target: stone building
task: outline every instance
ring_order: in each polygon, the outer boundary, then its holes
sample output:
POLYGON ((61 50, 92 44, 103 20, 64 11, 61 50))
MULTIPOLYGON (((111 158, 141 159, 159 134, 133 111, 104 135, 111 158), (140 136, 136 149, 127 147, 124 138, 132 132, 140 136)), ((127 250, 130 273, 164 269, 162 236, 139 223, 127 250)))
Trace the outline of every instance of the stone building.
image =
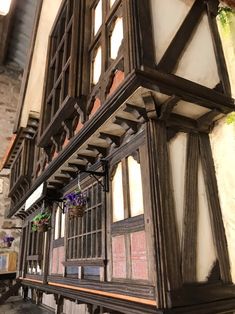
POLYGON ((20 89, 22 80, 23 72, 25 65, 31 37, 32 27, 34 21, 35 5, 36 1, 30 1, 22 1, 12 2, 10 10, 6 16, 0 15, 0 164, 1 170, 0 175, 0 247, 5 245, 2 242, 5 235, 12 235, 16 240, 13 245, 17 250, 19 245, 19 238, 20 232, 16 229, 8 229, 22 224, 14 217, 6 219, 10 206, 10 201, 8 197, 9 191, 9 177, 10 173, 9 169, 2 169, 4 163, 4 159, 14 136, 13 134, 16 116, 20 93, 20 89))

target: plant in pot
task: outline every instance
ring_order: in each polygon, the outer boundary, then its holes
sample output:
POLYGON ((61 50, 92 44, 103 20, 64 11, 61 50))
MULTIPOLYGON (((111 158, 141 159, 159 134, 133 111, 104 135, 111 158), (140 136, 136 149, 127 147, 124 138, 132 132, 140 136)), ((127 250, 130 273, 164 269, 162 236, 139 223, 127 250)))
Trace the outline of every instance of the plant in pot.
POLYGON ((37 214, 32 221, 33 225, 32 227, 32 231, 45 232, 49 229, 48 228, 50 222, 51 216, 50 212, 46 211, 43 212, 38 214, 37 214))
POLYGON ((65 212, 68 212, 70 218, 75 217, 82 217, 84 213, 85 208, 87 203, 87 197, 85 193, 83 193, 79 190, 76 190, 68 194, 64 197, 64 208, 65 212))
POLYGON ((3 239, 4 244, 5 242, 6 247, 11 247, 12 242, 14 241, 14 237, 12 236, 6 235, 3 239))

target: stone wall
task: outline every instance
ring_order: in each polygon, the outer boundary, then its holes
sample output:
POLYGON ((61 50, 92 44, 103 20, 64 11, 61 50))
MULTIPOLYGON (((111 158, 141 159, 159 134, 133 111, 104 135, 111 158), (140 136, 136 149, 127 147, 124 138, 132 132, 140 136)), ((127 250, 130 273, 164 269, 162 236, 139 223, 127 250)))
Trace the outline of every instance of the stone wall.
MULTIPOLYGON (((12 135, 16 114, 21 82, 21 74, 16 68, 10 67, 0 67, 0 163, 8 148, 12 135)), ((8 235, 12 235, 15 239, 12 245, 12 250, 17 250, 19 245, 19 231, 12 229, 4 229, 21 224, 16 219, 8 220, 10 219, 5 219, 5 215, 9 208, 10 202, 8 197, 9 189, 9 175, 10 171, 4 168, 0 173, 0 252, 6 250, 10 250, 4 248, 4 244, 2 240, 4 236, 8 235)))

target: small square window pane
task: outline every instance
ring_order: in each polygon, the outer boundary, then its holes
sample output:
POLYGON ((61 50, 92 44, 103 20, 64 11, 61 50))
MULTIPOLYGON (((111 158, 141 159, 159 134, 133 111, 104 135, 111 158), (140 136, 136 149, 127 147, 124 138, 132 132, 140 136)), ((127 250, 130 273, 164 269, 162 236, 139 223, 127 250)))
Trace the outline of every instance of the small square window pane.
POLYGON ((116 222, 124 219, 124 205, 123 192, 122 173, 122 165, 123 164, 119 163, 116 170, 112 183, 112 190, 113 210, 113 222, 116 222))
POLYGON ((64 237, 65 233, 65 215, 63 212, 61 215, 61 237, 64 237))
POLYGON ((111 0, 109 1, 110 7, 111 8, 112 7, 116 0, 111 0))
POLYGON ((130 203, 131 217, 133 217, 144 213, 143 198, 142 187, 141 170, 140 165, 132 156, 128 156, 128 165, 129 183, 130 203))
POLYGON ((60 219, 60 210, 58 207, 56 211, 55 224, 55 234, 54 238, 57 239, 60 237, 60 233, 59 235, 60 231, 59 229, 60 225, 59 227, 60 219))
POLYGON ((96 6, 94 10, 94 35, 96 35, 96 33, 97 33, 99 29, 102 24, 102 1, 100 0, 96 6))
POLYGON ((115 60, 117 58, 119 49, 121 45, 123 38, 123 19, 121 18, 117 18, 110 38, 110 55, 111 59, 115 60))
POLYGON ((94 85, 98 83, 101 73, 102 63, 102 58, 101 47, 99 47, 96 52, 96 53, 93 64, 93 83, 94 85))

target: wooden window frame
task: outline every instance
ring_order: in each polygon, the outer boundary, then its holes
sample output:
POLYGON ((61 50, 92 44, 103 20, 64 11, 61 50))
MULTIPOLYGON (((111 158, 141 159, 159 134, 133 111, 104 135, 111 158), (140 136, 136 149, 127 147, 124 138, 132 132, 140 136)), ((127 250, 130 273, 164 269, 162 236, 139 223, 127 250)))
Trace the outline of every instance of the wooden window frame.
POLYGON ((109 92, 109 89, 112 83, 115 71, 120 70, 127 74, 129 71, 129 63, 126 52, 124 46, 128 49, 128 38, 125 38, 126 19, 127 19, 125 11, 125 4, 123 0, 116 0, 112 7, 109 9, 109 4, 107 0, 100 0, 102 4, 102 23, 99 30, 94 36, 94 10, 99 1, 99 0, 95 0, 91 0, 88 7, 90 20, 90 38, 88 47, 89 63, 89 71, 90 75, 89 82, 89 100, 87 106, 87 115, 89 115, 89 108, 91 108, 91 104, 96 96, 100 99, 101 103, 105 100, 109 92), (109 39, 110 34, 112 31, 112 25, 114 24, 117 17, 123 17, 123 29, 124 29, 122 42, 119 48, 118 54, 115 60, 112 60, 109 55, 110 46, 109 39), (92 65, 94 60, 95 52, 98 46, 102 47, 101 48, 101 54, 102 52, 101 61, 101 72, 99 80, 95 85, 92 81, 93 80, 92 65))
MULTIPOLYGON (((52 243, 53 248, 55 248, 59 247, 64 246, 64 240, 65 236, 61 236, 62 230, 61 228, 62 224, 62 217, 63 213, 62 209, 58 206, 55 208, 54 215, 54 225, 55 227, 53 231, 53 245, 52 243), (56 224, 56 220, 57 210, 59 210, 59 221, 58 226, 59 230, 58 231, 58 238, 55 238, 56 224)), ((64 231, 65 233, 65 230, 64 231)))
MULTIPOLYGON (((154 282, 155 274, 147 279, 136 279, 132 278, 131 269, 131 234, 140 231, 145 231, 146 235, 146 246, 147 254, 150 254, 152 245, 151 231, 145 228, 146 224, 146 219, 149 223, 149 215, 148 210, 145 206, 145 200, 144 203, 144 213, 137 216, 130 217, 130 206, 126 207, 124 202, 124 219, 113 223, 112 189, 112 179, 114 175, 116 166, 120 162, 124 161, 124 171, 127 171, 125 161, 130 156, 136 155, 137 150, 139 155, 143 187, 143 194, 145 197, 146 189, 144 185, 146 178, 144 175, 147 161, 146 158, 146 143, 142 134, 134 139, 123 147, 120 147, 116 153, 111 163, 110 178, 110 185, 111 189, 110 193, 109 202, 110 211, 108 214, 108 231, 109 235, 108 242, 108 258, 110 262, 108 270, 108 276, 110 281, 114 283, 116 282, 127 283, 135 283, 148 285, 154 282), (126 253, 126 278, 119 278, 113 277, 112 248, 112 238, 123 235, 124 236, 126 253)), ((155 268, 151 257, 148 263, 148 272, 150 275, 150 270, 155 268)), ((128 195, 125 196, 128 192, 127 189, 123 189, 124 194, 124 199, 126 196, 126 204, 130 204, 128 195)), ((127 178, 123 178, 123 182, 126 182, 127 178)))
POLYGON ((26 261, 25 259, 26 265, 26 273, 27 275, 31 275, 42 276, 43 274, 43 262, 44 242, 44 233, 42 232, 32 231, 32 222, 29 222, 28 227, 28 237, 27 244, 26 261), (28 269, 29 265, 31 269, 36 266, 36 273, 30 273, 29 274, 28 269), (40 264, 41 274, 37 274, 37 264, 40 264))
POLYGON ((49 139, 59 131, 61 127, 61 123, 72 116, 76 111, 75 107, 77 96, 79 93, 79 88, 77 82, 80 81, 80 72, 77 65, 81 63, 79 50, 79 39, 81 24, 80 18, 82 9, 79 1, 73 0, 63 0, 50 34, 49 39, 46 68, 46 82, 44 87, 43 106, 42 116, 40 128, 40 137, 39 139, 40 145, 45 146, 49 139), (60 41, 56 43, 56 37, 60 31, 59 29, 63 20, 63 14, 65 11, 65 26, 60 35, 60 41), (64 47, 62 54, 62 66, 58 74, 59 62, 59 52, 63 45, 64 47), (60 97, 56 99, 56 90, 60 83, 61 84, 60 93, 60 97), (66 73, 67 69, 69 72, 66 78, 66 73), (70 46, 70 53, 67 51, 69 50, 68 46, 70 46), (53 75, 53 67, 55 67, 54 71, 53 75), (66 88, 67 93, 64 92, 66 88))
MULTIPOLYGON (((100 208, 101 210, 100 215, 101 213, 100 220, 100 228, 97 230, 98 216, 96 216, 96 229, 92 231, 92 225, 88 232, 83 233, 84 223, 85 219, 83 215, 83 220, 79 222, 79 218, 75 218, 69 219, 68 215, 67 213, 66 234, 66 241, 65 239, 66 247, 66 259, 64 263, 65 266, 97 266, 104 267, 105 253, 105 196, 99 183, 93 179, 89 179, 88 181, 82 184, 82 188, 84 192, 92 187, 97 186, 96 194, 96 198, 98 201, 98 193, 102 192, 101 193, 100 202, 92 205, 89 209, 87 207, 84 215, 93 209, 96 209, 96 214, 98 213, 97 209, 100 208), (73 238, 76 239, 80 237, 82 240, 84 236, 95 234, 98 235, 98 233, 101 233, 100 240, 100 256, 87 257, 87 253, 83 258, 83 250, 81 253, 81 257, 78 258, 77 256, 70 258, 69 248, 68 241, 73 238), (82 233, 77 234, 73 236, 69 236, 68 231, 72 226, 75 221, 78 232, 79 226, 76 224, 80 223, 80 227, 82 227, 82 233), (76 219, 77 221, 73 220, 76 219)), ((88 227, 88 220, 86 220, 86 230, 88 227)), ((96 253, 98 249, 98 241, 96 244, 96 253)), ((81 242, 82 247, 85 242, 81 242)), ((91 247, 92 245, 92 237, 91 239, 91 247)), ((73 250, 75 245, 73 244, 73 250)))

